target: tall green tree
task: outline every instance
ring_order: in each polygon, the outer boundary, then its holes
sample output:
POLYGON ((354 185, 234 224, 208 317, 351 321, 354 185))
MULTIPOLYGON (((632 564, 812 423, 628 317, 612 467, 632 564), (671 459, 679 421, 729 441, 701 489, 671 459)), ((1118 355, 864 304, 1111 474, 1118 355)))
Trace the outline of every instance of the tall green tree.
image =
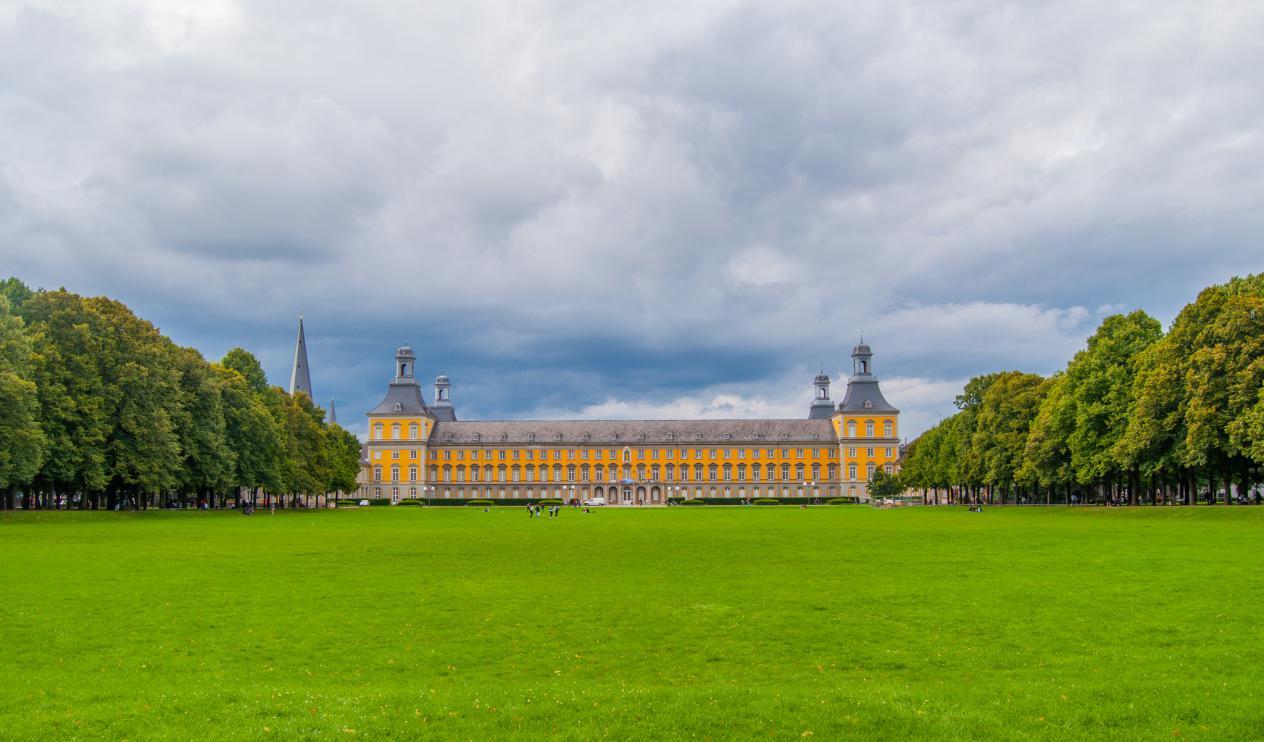
POLYGON ((971 444, 980 463, 982 481, 991 488, 999 488, 1003 502, 1018 480, 1031 427, 1049 387, 1048 381, 1041 376, 1009 370, 993 376, 977 403, 977 418, 971 444))
POLYGON ((46 441, 39 419, 39 403, 37 387, 31 379, 33 353, 22 319, 11 312, 9 300, 4 293, 0 293, 0 507, 12 508, 17 488, 30 482, 39 470, 44 458, 46 441))
POLYGON ((34 480, 34 489, 44 499, 55 493, 77 493, 85 495, 102 492, 109 479, 106 464, 106 445, 114 426, 114 412, 107 399, 106 384, 101 371, 101 356, 106 338, 104 319, 81 297, 61 289, 36 293, 23 302, 21 310, 32 346, 31 380, 35 383, 39 405, 39 419, 47 440, 46 455, 34 480))

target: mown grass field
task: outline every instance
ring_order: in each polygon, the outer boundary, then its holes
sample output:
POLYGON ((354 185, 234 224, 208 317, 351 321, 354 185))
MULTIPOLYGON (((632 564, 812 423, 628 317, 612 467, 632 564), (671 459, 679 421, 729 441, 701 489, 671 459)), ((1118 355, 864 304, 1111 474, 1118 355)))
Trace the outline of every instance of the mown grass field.
POLYGON ((1264 729, 1264 508, 995 508, 978 515, 959 509, 782 508, 564 511, 558 520, 530 520, 522 509, 389 508, 254 515, 197 512, 0 514, 0 737, 7 739, 532 738, 968 738, 1261 739, 1264 729))

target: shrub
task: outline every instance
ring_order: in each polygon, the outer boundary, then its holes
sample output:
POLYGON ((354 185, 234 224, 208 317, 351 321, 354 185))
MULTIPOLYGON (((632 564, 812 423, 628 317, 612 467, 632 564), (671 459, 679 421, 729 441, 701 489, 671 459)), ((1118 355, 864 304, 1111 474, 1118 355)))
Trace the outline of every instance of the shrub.
POLYGON ((754 505, 777 505, 781 504, 780 500, 773 498, 768 498, 758 498, 752 501, 754 505))
POLYGON ((565 504, 563 500, 554 498, 550 498, 546 499, 536 500, 534 504, 549 506, 550 505, 563 505, 565 504))
POLYGON ((679 502, 680 505, 689 506, 700 506, 705 504, 705 501, 700 499, 687 499, 679 502))
POLYGON ((423 504, 422 500, 414 498, 406 498, 399 501, 398 505, 405 506, 420 506, 423 504))
POLYGON ((490 506, 495 504, 493 501, 485 499, 476 499, 472 500, 468 500, 465 504, 471 506, 490 506))
POLYGON ((855 504, 859 502, 859 498, 847 497, 835 497, 826 501, 826 504, 831 505, 855 504))

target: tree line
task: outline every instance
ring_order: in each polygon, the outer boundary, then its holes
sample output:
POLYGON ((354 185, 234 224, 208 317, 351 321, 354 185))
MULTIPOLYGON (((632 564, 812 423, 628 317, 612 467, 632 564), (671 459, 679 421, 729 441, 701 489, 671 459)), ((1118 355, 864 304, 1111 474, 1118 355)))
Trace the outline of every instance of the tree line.
POLYGON ((933 501, 1042 502, 1107 501, 1121 503, 1231 503, 1230 492, 1247 493, 1262 480, 1264 469, 1264 277, 1263 273, 1207 288, 1181 311, 1165 334, 1158 321, 1141 310, 1106 317, 1083 349, 1052 377, 1007 370, 972 378, 954 402, 957 410, 908 445, 900 474, 903 485, 921 490, 933 501))
POLYGON ((206 361, 198 351, 177 345, 121 303, 104 297, 83 297, 62 289, 34 291, 13 277, 0 282, 0 509, 65 506, 81 508, 158 507, 174 503, 219 506, 243 492, 252 500, 297 505, 330 492, 354 492, 360 457, 359 441, 348 430, 325 422, 325 413, 304 392, 292 395, 269 383, 256 357, 237 347, 217 363, 206 361))

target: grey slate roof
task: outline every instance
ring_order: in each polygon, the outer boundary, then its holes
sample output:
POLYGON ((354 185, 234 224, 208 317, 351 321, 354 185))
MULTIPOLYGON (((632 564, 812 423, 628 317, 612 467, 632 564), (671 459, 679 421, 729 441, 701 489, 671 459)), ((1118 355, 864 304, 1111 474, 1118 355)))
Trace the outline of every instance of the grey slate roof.
POLYGON ((381 403, 367 414, 429 414, 429 409, 422 398, 420 386, 415 381, 400 383, 393 382, 389 385, 387 394, 381 403))
POLYGON ((454 408, 450 403, 446 404, 440 402, 433 405, 429 408, 432 415, 436 420, 443 422, 456 422, 456 417, 454 408))
POLYGON ((835 412, 833 403, 828 398, 814 401, 810 408, 808 419, 812 420, 829 420, 835 412))
POLYGON ((541 445, 582 443, 608 445, 633 445, 647 443, 684 445, 763 441, 824 442, 837 440, 829 420, 799 420, 765 419, 754 420, 608 420, 438 422, 430 439, 431 444, 458 443, 464 444, 531 443, 541 445))
POLYGON ((839 411, 848 412, 899 412, 883 396, 879 388, 878 381, 873 375, 854 375, 849 381, 844 399, 838 406, 839 411), (873 403, 868 407, 864 406, 866 402, 873 403))

